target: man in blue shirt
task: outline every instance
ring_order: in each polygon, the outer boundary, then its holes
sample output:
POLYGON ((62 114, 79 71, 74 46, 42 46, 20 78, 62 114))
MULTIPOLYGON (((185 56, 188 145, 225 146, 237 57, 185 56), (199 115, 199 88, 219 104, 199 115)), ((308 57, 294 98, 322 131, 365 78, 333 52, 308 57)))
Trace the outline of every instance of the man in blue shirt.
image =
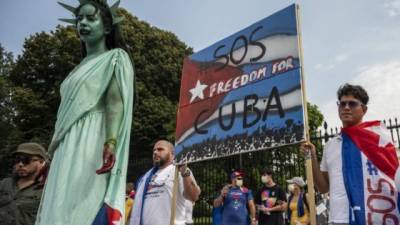
POLYGON ((251 225, 256 225, 255 210, 255 205, 253 199, 252 191, 243 186, 243 179, 244 173, 236 171, 231 174, 231 184, 225 186, 221 191, 221 195, 214 200, 214 207, 223 207, 222 220, 222 225, 249 225, 249 215, 248 208, 250 212, 251 225))

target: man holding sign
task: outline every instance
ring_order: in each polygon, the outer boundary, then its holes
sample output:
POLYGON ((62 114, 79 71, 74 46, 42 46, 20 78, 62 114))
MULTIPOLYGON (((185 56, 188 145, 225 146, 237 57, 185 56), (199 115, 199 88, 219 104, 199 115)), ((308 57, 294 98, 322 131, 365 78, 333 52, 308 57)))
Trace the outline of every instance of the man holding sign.
POLYGON ((195 202, 198 198, 200 194, 200 189, 195 180, 190 170, 184 165, 179 167, 179 177, 175 178, 175 170, 176 166, 173 164, 174 156, 174 147, 169 141, 161 140, 154 145, 153 152, 153 161, 154 167, 150 170, 138 181, 137 190, 135 197, 135 202, 131 217, 130 225, 166 225, 170 220, 172 213, 172 207, 176 207, 175 219, 173 224, 178 225, 185 225, 185 201, 188 200, 195 202), (176 203, 173 203, 173 198, 175 179, 178 179, 176 198, 176 203))
POLYGON ((311 153, 314 180, 320 192, 325 193, 330 191, 330 211, 329 224, 352 224, 356 225, 373 224, 399 224, 400 219, 399 206, 400 175, 399 164, 395 148, 388 131, 380 121, 362 122, 367 109, 369 97, 367 93, 361 86, 346 84, 338 89, 338 113, 343 125, 341 134, 330 140, 324 147, 322 161, 319 168, 314 144, 308 143, 301 144, 301 150, 305 153, 311 153))

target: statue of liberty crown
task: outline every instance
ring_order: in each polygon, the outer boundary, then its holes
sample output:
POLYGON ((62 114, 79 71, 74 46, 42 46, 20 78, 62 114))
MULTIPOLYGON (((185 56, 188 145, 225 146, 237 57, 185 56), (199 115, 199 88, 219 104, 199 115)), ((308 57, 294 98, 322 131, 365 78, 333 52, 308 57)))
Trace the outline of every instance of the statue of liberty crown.
MULTIPOLYGON (((117 10, 120 3, 120 0, 118 0, 110 7, 108 6, 107 1, 108 0, 78 0, 80 4, 78 5, 80 6, 84 4, 91 3, 95 3, 105 8, 109 8, 112 16, 112 24, 114 25, 120 23, 122 20, 123 22, 124 17, 119 17, 117 14, 117 10)), ((61 2, 58 2, 58 5, 59 4, 66 9, 71 12, 75 15, 78 7, 74 7, 61 2)), ((58 19, 61 21, 75 25, 76 25, 76 19, 67 19, 61 18, 63 19, 58 19)))

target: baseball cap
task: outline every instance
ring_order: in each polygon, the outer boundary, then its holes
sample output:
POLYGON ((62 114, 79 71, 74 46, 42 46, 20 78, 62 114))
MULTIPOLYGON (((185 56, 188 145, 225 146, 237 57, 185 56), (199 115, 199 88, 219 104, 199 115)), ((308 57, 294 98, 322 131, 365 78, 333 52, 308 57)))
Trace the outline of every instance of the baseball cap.
POLYGON ((12 153, 14 155, 18 153, 22 153, 32 155, 36 155, 46 160, 50 159, 49 158, 46 151, 44 147, 39 144, 32 142, 30 143, 24 143, 19 145, 16 151, 12 153))
POLYGON ((290 184, 296 184, 301 187, 304 187, 306 184, 302 177, 294 177, 291 179, 286 181, 290 184))
POLYGON ((231 173, 230 178, 233 179, 237 177, 243 177, 245 174, 243 172, 239 171, 235 171, 231 173))

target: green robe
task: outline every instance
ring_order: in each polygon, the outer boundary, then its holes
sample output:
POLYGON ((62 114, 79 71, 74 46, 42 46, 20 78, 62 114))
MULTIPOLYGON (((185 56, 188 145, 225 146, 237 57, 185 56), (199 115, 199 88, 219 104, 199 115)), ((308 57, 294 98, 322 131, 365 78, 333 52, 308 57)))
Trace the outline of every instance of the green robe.
POLYGON ((104 203, 120 211, 124 219, 125 187, 132 118, 134 73, 130 59, 127 53, 121 49, 112 49, 77 66, 61 84, 61 102, 58 112, 54 135, 49 150, 54 154, 44 192, 39 209, 36 225, 91 225, 98 212, 104 203), (102 152, 106 134, 105 125, 106 121, 105 110, 105 93, 114 74, 123 100, 123 116, 117 138, 117 144, 115 148, 116 162, 111 172, 97 176, 95 171, 102 166, 102 152))

